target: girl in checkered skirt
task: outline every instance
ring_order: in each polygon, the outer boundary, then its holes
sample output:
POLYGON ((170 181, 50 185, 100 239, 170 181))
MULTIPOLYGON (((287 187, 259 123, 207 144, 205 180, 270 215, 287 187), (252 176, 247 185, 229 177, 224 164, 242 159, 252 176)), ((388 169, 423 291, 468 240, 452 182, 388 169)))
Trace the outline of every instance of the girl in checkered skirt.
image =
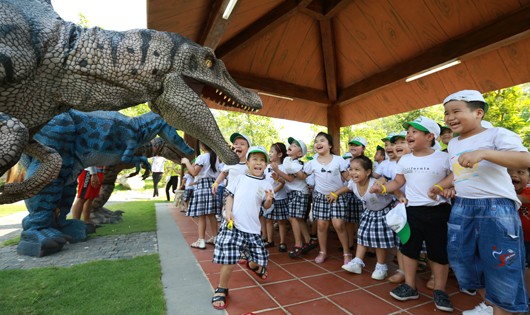
MULTIPOLYGON (((287 222, 289 213, 287 193, 284 188, 285 182, 278 174, 274 172, 270 164, 269 164, 265 171, 265 177, 272 182, 275 195, 272 212, 264 213, 264 217, 266 218, 267 240, 265 243, 265 248, 274 247, 273 235, 274 227, 273 229, 274 220, 278 222, 280 238, 279 251, 282 252, 287 252, 287 246, 285 242, 287 227, 287 222)), ((270 161, 279 164, 278 167, 285 172, 285 170, 282 163, 287 154, 286 144, 279 142, 272 144, 269 151, 270 161)))
POLYGON ((214 151, 204 144, 200 144, 201 151, 205 152, 197 157, 193 166, 187 158, 181 158, 182 163, 186 165, 190 174, 195 177, 196 186, 188 210, 187 216, 198 217, 198 233, 199 237, 197 241, 191 244, 192 248, 206 249, 206 243, 205 238, 207 221, 210 221, 211 236, 216 237, 218 228, 215 214, 220 214, 220 202, 217 194, 212 194, 211 187, 218 175, 219 162, 214 151))
POLYGON ((385 195, 373 194, 369 192, 369 188, 373 185, 376 179, 371 177, 372 171, 372 161, 363 155, 352 159, 350 163, 350 174, 351 178, 347 186, 334 193, 338 195, 344 192, 350 190, 361 200, 365 209, 362 214, 357 238, 358 242, 355 258, 347 264, 343 265, 342 268, 352 273, 361 274, 362 269, 365 265, 363 260, 368 248, 375 248, 376 251, 377 263, 371 277, 376 280, 384 280, 387 275, 388 268, 385 263, 386 257, 386 250, 390 248, 395 248, 396 244, 395 234, 387 224, 385 216, 391 209, 393 203, 393 199, 392 195, 385 195))
POLYGON ((347 165, 345 161, 342 157, 332 154, 333 140, 329 134, 320 131, 315 138, 314 142, 315 158, 304 165, 304 173, 309 174, 314 174, 315 182, 315 186, 313 192, 313 209, 312 207, 313 220, 317 220, 318 232, 318 239, 320 250, 319 254, 315 259, 315 263, 323 263, 327 256, 327 239, 330 220, 342 244, 344 259, 344 265, 350 261, 352 256, 349 247, 348 237, 345 228, 344 218, 346 210, 346 202, 343 196, 334 195, 334 191, 344 187, 343 183, 347 176, 347 165))

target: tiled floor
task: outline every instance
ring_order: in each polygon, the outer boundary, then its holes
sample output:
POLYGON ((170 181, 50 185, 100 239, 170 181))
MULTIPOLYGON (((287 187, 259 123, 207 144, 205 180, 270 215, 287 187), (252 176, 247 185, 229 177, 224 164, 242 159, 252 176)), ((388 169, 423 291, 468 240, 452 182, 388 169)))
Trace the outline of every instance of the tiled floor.
MULTIPOLYGON (((386 281, 377 281, 370 278, 375 264, 375 258, 365 258, 366 267, 361 275, 351 274, 341 269, 342 257, 337 236, 331 231, 328 242, 328 259, 322 264, 315 264, 314 259, 318 253, 317 249, 301 258, 292 259, 285 253, 279 253, 276 247, 270 250, 269 273, 267 280, 261 280, 244 266, 237 265, 229 284, 230 292, 227 310, 228 314, 312 314, 367 314, 371 315, 386 314, 445 314, 435 308, 432 298, 432 291, 426 288, 425 284, 431 275, 429 271, 418 274, 417 286, 420 293, 420 299, 401 302, 394 299, 388 294, 396 285, 386 281)), ((482 300, 476 296, 469 296, 459 292, 455 277, 449 277, 447 291, 455 307, 454 314, 459 314, 462 310, 471 309, 482 300)), ((214 289, 218 285, 220 266, 211 262, 213 246, 207 245, 207 250, 191 249, 214 289)), ((173 208, 172 214, 184 237, 190 244, 197 239, 197 226, 195 221, 173 208)), ((390 275, 396 268, 395 263, 389 263, 390 275)))

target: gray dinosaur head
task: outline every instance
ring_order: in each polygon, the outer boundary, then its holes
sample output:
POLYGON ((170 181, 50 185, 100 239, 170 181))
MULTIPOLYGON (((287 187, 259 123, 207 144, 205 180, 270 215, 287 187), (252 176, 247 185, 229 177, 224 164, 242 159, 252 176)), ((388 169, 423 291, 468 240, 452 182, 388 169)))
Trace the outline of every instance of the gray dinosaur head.
POLYGON ((212 50, 198 45, 192 42, 187 42, 179 46, 173 65, 174 69, 165 76, 162 94, 150 104, 152 110, 164 117, 166 121, 198 139, 217 153, 221 160, 227 164, 235 164, 240 161, 224 139, 211 112, 202 97, 207 98, 223 106, 235 107, 248 111, 255 112, 262 108, 261 100, 257 94, 239 86, 228 73, 223 62, 216 58, 212 50))

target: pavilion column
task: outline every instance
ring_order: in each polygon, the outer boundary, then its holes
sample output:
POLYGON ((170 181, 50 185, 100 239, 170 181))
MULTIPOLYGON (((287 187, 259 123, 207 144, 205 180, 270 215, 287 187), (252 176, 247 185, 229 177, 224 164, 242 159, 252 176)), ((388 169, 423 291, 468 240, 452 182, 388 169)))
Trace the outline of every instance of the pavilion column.
POLYGON ((327 125, 328 133, 332 136, 334 144, 332 151, 333 154, 340 155, 340 126, 339 124, 340 120, 338 116, 338 105, 332 105, 327 108, 327 125))

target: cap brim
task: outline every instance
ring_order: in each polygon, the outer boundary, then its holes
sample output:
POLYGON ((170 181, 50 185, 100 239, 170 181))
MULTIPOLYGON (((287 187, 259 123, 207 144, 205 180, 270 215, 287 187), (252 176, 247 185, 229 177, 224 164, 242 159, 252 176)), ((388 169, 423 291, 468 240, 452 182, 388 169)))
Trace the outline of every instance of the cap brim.
POLYGON ((250 156, 250 154, 255 153, 260 153, 264 155, 266 159, 266 162, 269 163, 269 155, 266 153, 260 150, 252 150, 247 153, 247 156, 250 156))
POLYGON ((364 146, 362 143, 354 140, 355 141, 351 141, 349 142, 350 146, 352 144, 359 146, 364 146))
POLYGON ((397 234, 402 244, 406 244, 410 238, 411 233, 410 228, 408 222, 405 225, 397 234))
POLYGON ((409 126, 411 126, 416 129, 422 131, 430 133, 430 131, 421 125, 415 122, 406 122, 408 123, 404 123, 403 126, 406 129, 408 129, 409 126))
POLYGON ((406 137, 404 136, 399 135, 397 136, 393 136, 390 140, 391 143, 395 143, 395 141, 399 138, 406 139, 406 137))

